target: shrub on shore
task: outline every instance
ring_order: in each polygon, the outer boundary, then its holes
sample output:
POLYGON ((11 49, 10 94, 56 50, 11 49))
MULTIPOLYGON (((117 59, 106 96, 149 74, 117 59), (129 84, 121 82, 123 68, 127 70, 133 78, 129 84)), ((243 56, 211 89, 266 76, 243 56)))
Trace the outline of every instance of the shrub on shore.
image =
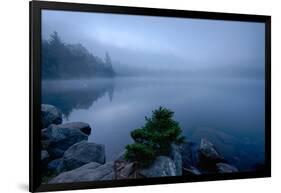
POLYGON ((136 143, 127 145, 126 148, 125 158, 130 161, 136 162, 140 166, 146 166, 153 162, 157 156, 162 155, 168 155, 172 143, 173 144, 182 144, 185 140, 178 122, 173 119, 174 112, 166 108, 160 107, 152 112, 151 118, 145 117, 146 122, 144 126, 131 132, 131 136, 136 143))

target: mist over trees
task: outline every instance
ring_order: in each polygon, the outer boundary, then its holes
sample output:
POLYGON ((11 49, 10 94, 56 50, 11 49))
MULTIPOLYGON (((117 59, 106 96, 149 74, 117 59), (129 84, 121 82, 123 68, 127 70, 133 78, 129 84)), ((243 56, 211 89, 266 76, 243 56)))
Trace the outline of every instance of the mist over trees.
MULTIPOLYGON (((111 54, 115 56, 114 61, 108 52, 105 52, 104 58, 99 57, 96 53, 91 53, 81 44, 68 44, 63 41, 55 30, 49 37, 49 39, 42 40, 42 79, 83 79, 103 77, 170 77, 207 78, 205 77, 226 78, 253 78, 258 79, 264 77, 264 67, 261 60, 256 59, 256 60, 251 59, 242 61, 238 59, 224 64, 219 64, 213 65, 209 64, 210 68, 196 68, 194 62, 183 62, 184 68, 179 68, 174 64, 178 61, 172 62, 169 67, 162 66, 160 61, 168 59, 163 55, 159 56, 159 61, 154 61, 153 58, 147 58, 151 62, 144 63, 143 66, 137 64, 142 58, 135 58, 135 62, 131 62, 128 58, 130 54, 129 53, 119 54, 114 53, 114 51, 111 54), (122 56, 123 60, 117 58, 122 56), (152 64, 150 68, 148 64, 152 64)), ((109 48, 111 50, 115 50, 110 47, 109 48)))
POLYGON ((48 40, 42 40, 42 79, 71 79, 84 78, 107 77, 115 77, 115 72, 113 69, 110 55, 106 51, 104 60, 99 57, 92 54, 84 47, 80 44, 67 44, 62 41, 57 32, 53 32, 48 40))

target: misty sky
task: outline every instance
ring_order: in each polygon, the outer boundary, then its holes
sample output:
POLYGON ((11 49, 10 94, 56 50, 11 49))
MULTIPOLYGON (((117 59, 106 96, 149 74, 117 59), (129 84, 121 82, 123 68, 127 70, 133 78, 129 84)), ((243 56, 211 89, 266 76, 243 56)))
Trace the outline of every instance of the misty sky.
POLYGON ((162 69, 199 70, 235 68, 239 68, 248 70, 255 69, 263 71, 264 67, 265 53, 265 27, 264 23, 224 21, 212 20, 175 18, 110 14, 44 10, 42 13, 42 35, 43 39, 48 39, 50 34, 56 30, 64 42, 72 44, 80 43, 96 56, 104 57, 106 50, 111 56, 113 61, 130 66, 135 66, 153 69, 162 68, 162 69))

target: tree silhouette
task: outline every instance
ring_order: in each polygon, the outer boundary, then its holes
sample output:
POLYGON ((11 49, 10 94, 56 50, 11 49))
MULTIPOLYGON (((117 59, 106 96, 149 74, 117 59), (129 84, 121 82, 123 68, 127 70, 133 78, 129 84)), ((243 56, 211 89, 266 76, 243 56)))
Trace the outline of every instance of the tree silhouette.
POLYGON ((42 75, 43 79, 71 79, 84 78, 107 77, 112 77, 116 75, 112 67, 112 62, 110 57, 107 52, 106 55, 105 62, 97 56, 95 56, 86 49, 83 45, 79 44, 65 44, 55 30, 50 36, 49 40, 42 40, 42 75))
POLYGON ((111 59, 108 53, 109 52, 106 52, 105 57, 105 62, 110 68, 112 66, 111 59))

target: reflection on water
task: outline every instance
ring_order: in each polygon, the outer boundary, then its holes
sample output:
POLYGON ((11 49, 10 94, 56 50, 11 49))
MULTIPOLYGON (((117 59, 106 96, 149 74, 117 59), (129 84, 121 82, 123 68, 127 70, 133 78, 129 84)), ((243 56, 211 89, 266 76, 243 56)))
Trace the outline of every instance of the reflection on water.
POLYGON ((168 107, 175 112, 175 118, 180 124, 188 140, 198 143, 201 137, 208 137, 229 160, 243 170, 250 169, 254 164, 263 162, 264 158, 264 83, 260 80, 210 79, 206 80, 162 78, 115 78, 113 79, 85 80, 69 81, 44 81, 42 85, 42 97, 43 103, 55 105, 63 111, 65 122, 80 121, 89 123, 94 130, 88 140, 100 143, 105 144, 106 150, 107 160, 114 159, 124 148, 127 144, 132 142, 130 135, 130 131, 143 125, 144 123, 144 116, 150 115, 152 110, 160 106, 168 107))
POLYGON ((66 119, 67 119, 73 109, 88 109, 93 103, 93 102, 106 95, 108 95, 110 101, 112 100, 114 91, 114 81, 111 79, 104 79, 102 80, 97 80, 93 81, 85 80, 78 80, 74 81, 70 80, 66 81, 43 81, 42 86, 42 97, 43 102, 53 105, 61 109, 66 119))

